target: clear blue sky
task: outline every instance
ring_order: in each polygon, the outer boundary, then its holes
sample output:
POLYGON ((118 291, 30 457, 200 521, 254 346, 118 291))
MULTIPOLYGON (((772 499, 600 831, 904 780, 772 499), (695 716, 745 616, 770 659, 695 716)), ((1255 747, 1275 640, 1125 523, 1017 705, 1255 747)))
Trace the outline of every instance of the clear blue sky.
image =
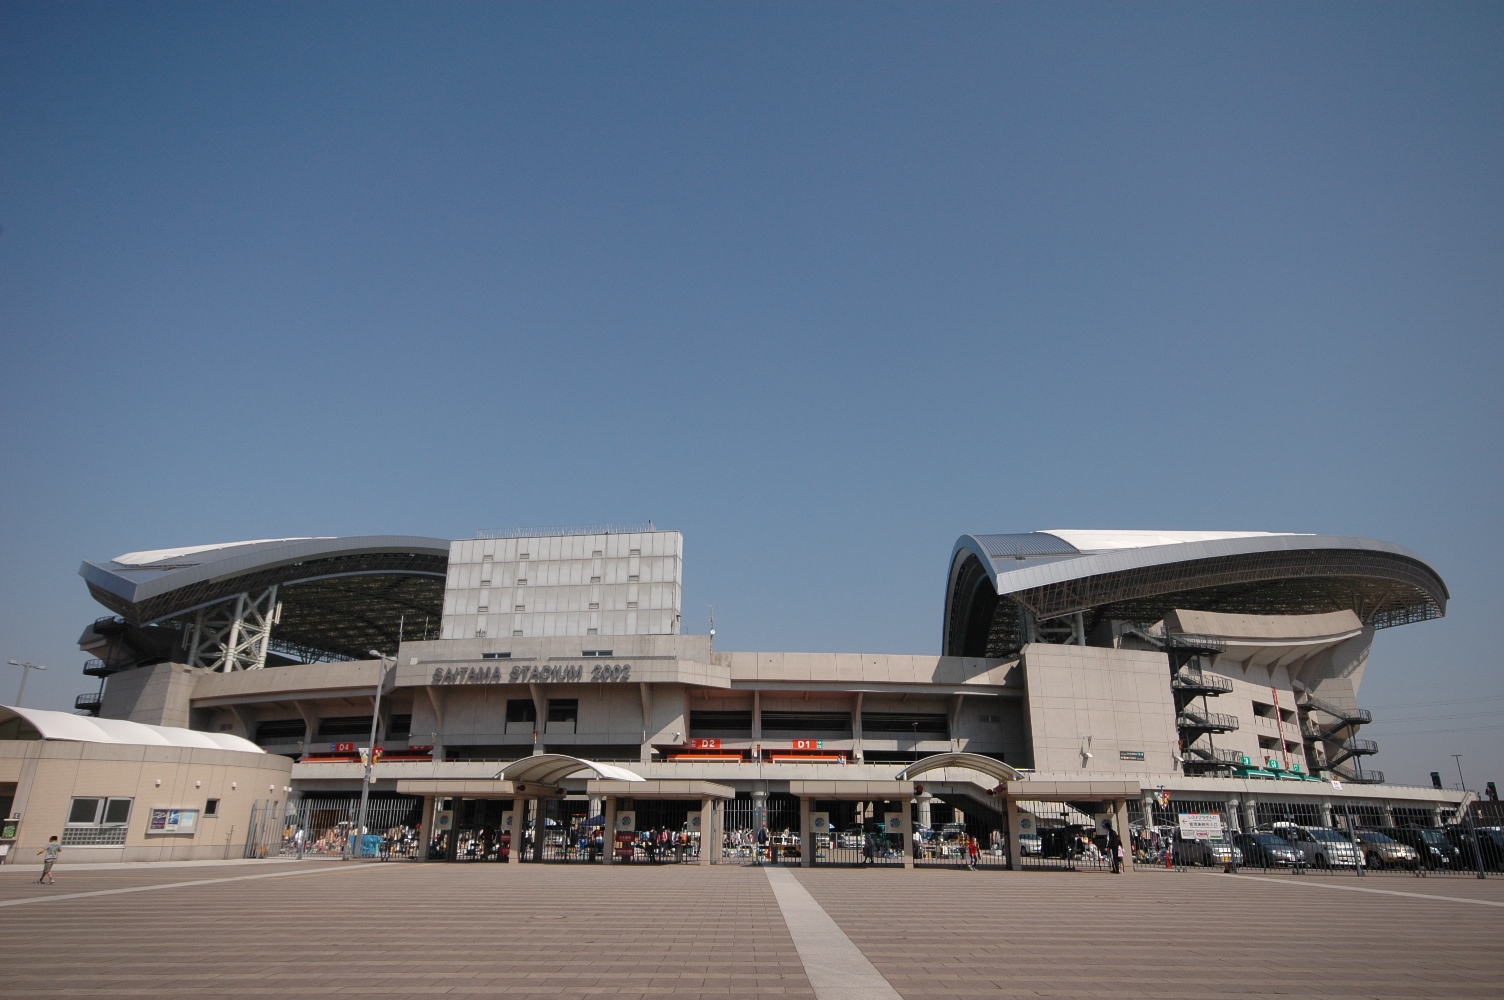
MULTIPOLYGON (((943 5, 7 4, 0 11, 0 471, 0 657, 48 662, 26 701, 60 709, 91 687, 73 640, 95 615, 76 565, 134 549, 268 536, 405 532, 465 538, 480 528, 650 518, 686 533, 685 616, 695 626, 718 604, 721 648, 938 652, 947 557, 958 534, 1066 527, 1295 530, 1371 536, 1416 548, 1442 572, 1454 595, 1447 619, 1381 632, 1364 686, 1385 771, 1410 782, 1466 753, 1470 781, 1504 780, 1501 477, 1504 9, 1496 4, 943 5)), ((0 700, 13 701, 17 670, 1 667, 0 700)))

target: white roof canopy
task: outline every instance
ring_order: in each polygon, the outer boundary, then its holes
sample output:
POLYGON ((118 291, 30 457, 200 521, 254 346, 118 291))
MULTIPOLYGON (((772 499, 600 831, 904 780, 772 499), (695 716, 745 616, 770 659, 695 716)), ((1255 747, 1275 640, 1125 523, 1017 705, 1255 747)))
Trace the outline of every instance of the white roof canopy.
POLYGON ((262 754, 267 752, 252 742, 230 734, 202 732, 183 728, 156 726, 121 720, 95 718, 63 712, 0 705, 0 723, 18 716, 38 732, 43 740, 50 740, 128 745, 164 746, 228 750, 262 754))
POLYGON ((591 771, 596 779, 644 782, 644 777, 624 768, 559 754, 535 754, 507 765, 495 776, 499 779, 540 784, 554 784, 563 779, 583 771, 591 771))

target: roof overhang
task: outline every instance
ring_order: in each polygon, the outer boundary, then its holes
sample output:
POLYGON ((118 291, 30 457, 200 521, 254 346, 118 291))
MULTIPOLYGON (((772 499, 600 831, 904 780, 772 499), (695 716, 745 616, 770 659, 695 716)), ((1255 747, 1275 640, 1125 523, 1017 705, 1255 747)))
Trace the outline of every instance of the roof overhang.
POLYGON ((157 726, 116 719, 105 719, 54 711, 0 705, 0 724, 15 718, 23 719, 46 740, 126 745, 155 746, 227 750, 265 755, 266 751, 254 743, 228 733, 212 733, 174 727, 157 726))
POLYGON ((595 762, 562 754, 535 754, 508 764, 497 773, 496 778, 517 783, 552 785, 587 770, 594 779, 627 782, 644 782, 643 777, 625 768, 605 763, 595 762))
POLYGON ((923 774, 941 769, 962 768, 982 773, 1000 782, 1019 781, 1026 777, 1023 773, 1005 763, 994 758, 972 753, 960 752, 933 754, 909 765, 895 775, 898 780, 912 780, 923 774))

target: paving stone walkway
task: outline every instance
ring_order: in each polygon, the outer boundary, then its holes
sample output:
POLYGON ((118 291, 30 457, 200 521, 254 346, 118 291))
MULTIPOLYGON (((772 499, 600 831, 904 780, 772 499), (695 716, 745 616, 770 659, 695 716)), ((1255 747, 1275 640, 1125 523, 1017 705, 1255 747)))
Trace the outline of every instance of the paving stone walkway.
MULTIPOLYGON (((85 871, 60 870, 58 886, 35 886, 35 871, 0 868, 0 939, 0 997, 401 997, 468 996, 674 998, 821 998, 812 987, 767 874, 750 867, 352 864, 315 863, 85 871)), ((1460 898, 1430 899, 1339 891, 1204 873, 1106 874, 864 870, 795 870, 792 875, 905 1000, 1035 997, 1151 997, 1496 998, 1504 994, 1504 908, 1467 903, 1466 898, 1504 900, 1504 881, 1384 880, 1380 888, 1460 898)))

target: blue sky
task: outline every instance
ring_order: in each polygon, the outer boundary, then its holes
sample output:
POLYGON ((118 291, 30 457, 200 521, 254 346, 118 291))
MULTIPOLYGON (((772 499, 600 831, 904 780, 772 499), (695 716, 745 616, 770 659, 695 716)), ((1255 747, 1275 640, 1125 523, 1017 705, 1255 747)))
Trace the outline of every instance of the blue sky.
POLYGON ((1447 619, 1380 633, 1363 691, 1390 777, 1415 782, 1466 753, 1470 781, 1504 780, 1501 661, 1501 245, 1504 241, 1504 12, 1496 5, 682 5, 10 4, 0 10, 0 657, 48 662, 26 701, 60 709, 91 687, 73 640, 100 613, 75 573, 79 561, 136 549, 266 536, 402 532, 465 538, 481 528, 650 518, 686 532, 686 620, 717 604, 722 648, 937 652, 947 557, 958 534, 1068 527, 1294 530, 1372 536, 1416 548, 1441 571, 1454 595, 1447 619))

